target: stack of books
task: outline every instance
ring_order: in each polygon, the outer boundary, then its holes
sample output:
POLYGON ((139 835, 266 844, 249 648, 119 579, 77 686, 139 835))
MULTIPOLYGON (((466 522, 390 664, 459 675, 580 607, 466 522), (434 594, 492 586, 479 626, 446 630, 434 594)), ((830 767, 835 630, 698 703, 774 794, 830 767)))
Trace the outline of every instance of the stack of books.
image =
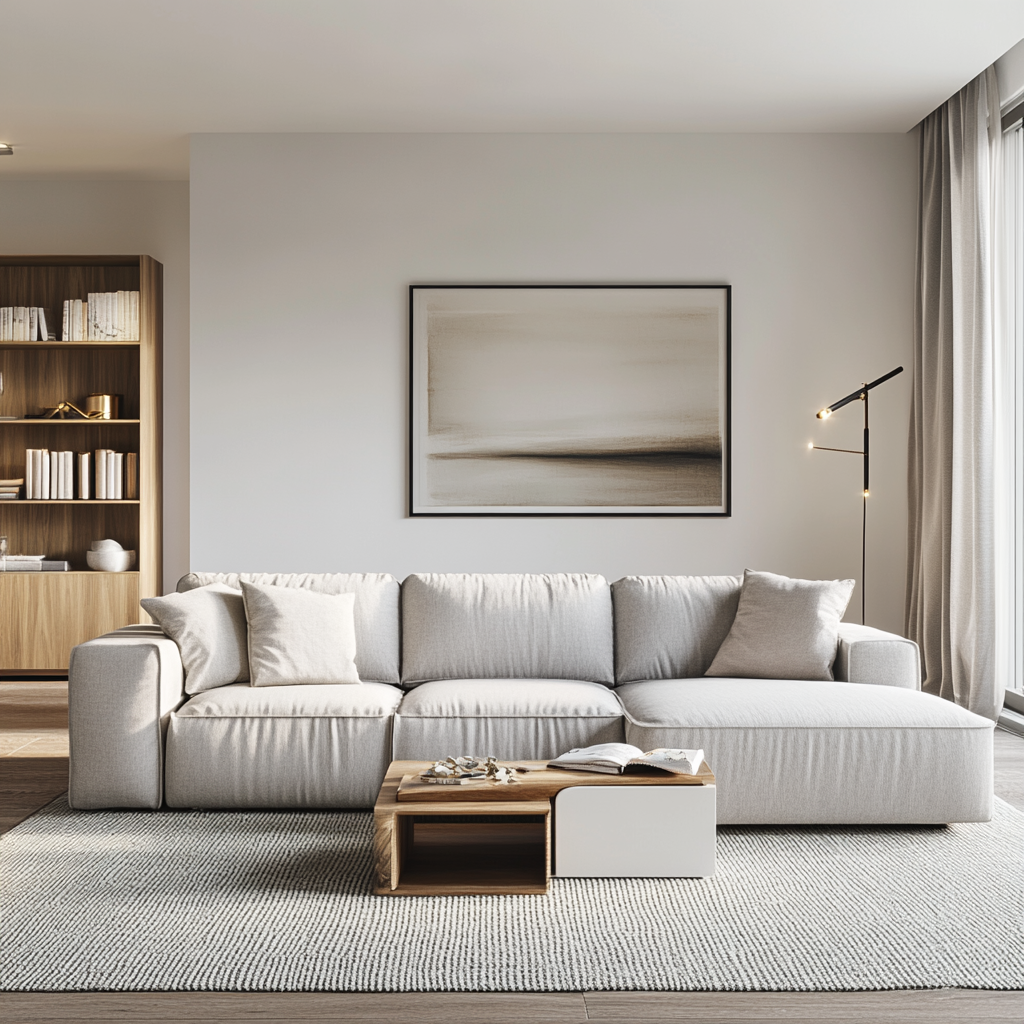
POLYGON ((63 308, 62 339, 66 341, 122 341, 139 339, 139 291, 118 291, 116 292, 89 293, 87 300, 74 299, 65 301, 63 308))
POLYGON ((8 555, 0 557, 0 571, 15 572, 30 572, 71 571, 69 562, 62 560, 48 560, 42 555, 8 555))
POLYGON ((48 335, 44 309, 40 307, 9 306, 0 308, 0 341, 23 341, 50 340, 48 335))
POLYGON ((14 500, 19 499, 20 489, 24 483, 24 478, 13 478, 11 479, 0 479, 0 501, 7 500, 14 500))
MULTIPOLYGON (((95 452, 95 476, 93 476, 93 454, 88 452, 52 451, 45 449, 26 449, 26 500, 88 500, 92 498, 103 500, 138 500, 138 454, 133 452, 123 453, 101 448, 95 452)), ((17 497, 17 487, 15 487, 13 497, 17 497)))
POLYGON ((95 498, 109 500, 134 500, 138 498, 138 453, 121 453, 106 449, 98 449, 95 453, 95 498))

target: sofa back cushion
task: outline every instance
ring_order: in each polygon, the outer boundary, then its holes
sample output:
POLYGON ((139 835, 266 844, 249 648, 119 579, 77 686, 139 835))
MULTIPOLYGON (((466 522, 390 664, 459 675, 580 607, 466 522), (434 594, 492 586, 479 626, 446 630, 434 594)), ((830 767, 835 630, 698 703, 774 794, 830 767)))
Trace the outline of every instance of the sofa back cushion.
POLYGON ((743 579, 739 576, 628 576, 612 584, 615 619, 616 663, 616 683, 642 680, 702 677, 711 665, 735 618, 743 579))
POLYGON ((409 687, 428 680, 480 678, 538 678, 587 680, 613 686, 614 674, 612 610, 609 586, 602 576, 579 574, 414 574, 402 583, 402 682, 409 687))
POLYGON ((259 585, 296 588, 327 594, 353 593, 355 597, 354 620, 356 649, 355 662, 360 680, 399 685, 399 583, 389 574, 340 574, 206 573, 189 573, 178 581, 177 592, 185 592, 212 583, 220 583, 239 589, 242 581, 259 585))

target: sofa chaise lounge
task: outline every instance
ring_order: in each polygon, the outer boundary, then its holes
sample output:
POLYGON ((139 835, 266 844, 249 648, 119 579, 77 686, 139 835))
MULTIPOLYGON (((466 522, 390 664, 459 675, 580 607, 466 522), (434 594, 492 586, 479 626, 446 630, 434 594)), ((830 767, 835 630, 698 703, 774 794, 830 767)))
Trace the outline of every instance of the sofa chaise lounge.
POLYGON ((189 574, 178 583, 179 594, 217 582, 239 588, 241 581, 334 594, 353 593, 358 685, 222 686, 191 695, 177 644, 155 626, 127 627, 74 648, 69 674, 70 803, 75 808, 370 808, 391 759, 433 759, 467 753, 510 759, 549 759, 575 746, 623 740, 647 750, 657 746, 702 747, 717 779, 720 824, 940 823, 989 820, 993 805, 992 722, 920 690, 919 652, 911 641, 869 627, 841 624, 832 681, 704 677, 735 618, 743 577, 628 577, 610 585, 601 576, 574 574, 534 575, 415 574, 402 583, 386 574, 189 574))

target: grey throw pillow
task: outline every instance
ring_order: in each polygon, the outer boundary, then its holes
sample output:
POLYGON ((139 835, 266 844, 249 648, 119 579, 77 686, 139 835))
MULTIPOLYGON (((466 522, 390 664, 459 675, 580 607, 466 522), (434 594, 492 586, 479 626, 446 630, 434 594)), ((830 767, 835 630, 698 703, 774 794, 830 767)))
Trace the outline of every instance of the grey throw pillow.
POLYGON ((222 584, 212 584, 189 592, 144 599, 140 603, 144 609, 178 645, 186 675, 185 689, 190 695, 236 682, 249 680, 245 610, 241 591, 222 584))
POLYGON ((815 581, 795 579, 746 569, 735 620, 705 676, 802 680, 833 680, 832 667, 838 645, 838 626, 849 602, 855 584, 854 580, 815 581))
POLYGON ((248 647, 251 682, 253 686, 304 684, 357 684, 361 682, 355 664, 354 593, 324 594, 294 588, 260 585, 241 582, 248 627, 248 647))

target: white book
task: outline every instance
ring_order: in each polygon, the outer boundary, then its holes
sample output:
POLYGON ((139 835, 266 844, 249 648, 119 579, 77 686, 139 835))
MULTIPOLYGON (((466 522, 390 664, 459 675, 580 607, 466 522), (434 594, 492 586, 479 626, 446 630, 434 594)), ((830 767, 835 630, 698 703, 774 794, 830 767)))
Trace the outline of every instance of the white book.
POLYGON ((50 454, 48 449, 42 449, 40 452, 40 486, 38 492, 38 497, 43 500, 49 499, 50 493, 50 454))
POLYGON ((107 471, 106 486, 106 493, 108 500, 116 500, 118 496, 117 491, 117 462, 116 453, 108 449, 106 459, 106 467, 107 471))
POLYGON ((61 500, 64 498, 65 481, 64 477, 65 465, 62 452, 51 452, 51 498, 61 500))
POLYGON ((34 499, 35 495, 35 482, 34 477, 35 455, 35 450, 31 449, 26 449, 25 470, 25 492, 26 500, 34 499))
POLYGON ((66 487, 66 500, 73 500, 75 495, 74 477, 75 471, 75 453, 69 450, 64 453, 66 464, 65 473, 67 486, 66 487))
POLYGON ((127 326, 128 310, 128 291, 120 290, 117 294, 117 307, 118 311, 117 324, 117 336, 119 340, 125 340, 128 336, 127 326))
POLYGON ((104 501, 107 497, 106 483, 107 479, 107 450, 98 448, 95 452, 95 499, 104 501))
POLYGON ((9 341, 13 339, 8 337, 9 311, 9 307, 0 307, 0 341, 9 341))
POLYGON ((27 340, 34 341, 38 339, 38 314, 37 307, 29 307, 29 334, 27 340))
POLYGON ((119 500, 123 500, 123 463, 124 457, 123 453, 118 452, 113 454, 113 462, 114 468, 113 473, 114 497, 119 500))
POLYGON ((85 340, 95 340, 97 330, 95 320, 98 310, 97 293, 87 293, 88 316, 87 323, 87 332, 85 340))
POLYGON ((130 292, 129 338, 132 340, 140 340, 140 325, 139 294, 138 290, 130 292))
POLYGON ((69 310, 70 304, 70 300, 64 300, 62 314, 61 340, 66 341, 70 340, 69 336, 70 328, 70 315, 69 310))
POLYGON ((13 324, 12 341, 22 341, 28 339, 23 335, 27 334, 27 329, 25 322, 26 307, 17 306, 13 308, 13 324))
POLYGON ((39 500, 45 497, 44 490, 44 474, 45 450, 41 449, 37 449, 33 451, 33 465, 32 469, 33 489, 33 499, 39 500))
POLYGON ((572 749, 547 763, 550 768, 587 771, 610 774, 621 774, 631 767, 660 769, 674 774, 687 775, 697 775, 704 760, 704 751, 699 749, 657 748, 646 752, 629 744, 613 742, 572 749))
POLYGON ((91 497, 91 465, 92 457, 90 452, 80 452, 77 456, 78 484, 77 497, 81 500, 89 500, 91 497))
POLYGON ((42 341, 47 341, 49 338, 47 325, 44 308, 38 306, 37 310, 38 330, 38 339, 42 341))

